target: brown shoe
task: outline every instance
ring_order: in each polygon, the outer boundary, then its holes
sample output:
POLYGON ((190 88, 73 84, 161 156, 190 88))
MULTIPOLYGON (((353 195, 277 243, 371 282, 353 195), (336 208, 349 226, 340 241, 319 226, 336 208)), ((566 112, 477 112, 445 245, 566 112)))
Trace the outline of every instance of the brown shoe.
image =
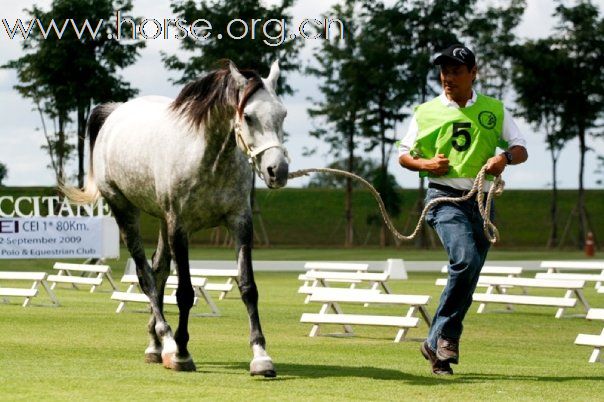
POLYGON ((456 364, 458 363, 459 355, 459 340, 455 339, 440 337, 437 342, 436 356, 440 361, 445 362, 456 364))
POLYGON ((428 345, 426 340, 420 345, 420 350, 425 359, 430 361, 432 368, 432 372, 437 375, 452 375, 453 371, 450 366, 449 362, 443 362, 438 359, 435 354, 428 345))

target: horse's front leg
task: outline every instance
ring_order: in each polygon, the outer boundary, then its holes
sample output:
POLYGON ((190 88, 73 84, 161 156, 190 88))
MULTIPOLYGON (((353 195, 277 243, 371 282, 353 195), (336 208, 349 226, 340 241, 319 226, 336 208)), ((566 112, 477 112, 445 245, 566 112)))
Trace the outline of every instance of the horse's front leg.
POLYGON ((178 222, 174 216, 168 216, 166 221, 167 225, 167 229, 168 241, 172 258, 175 262, 178 274, 178 285, 176 295, 179 312, 179 323, 174 338, 177 348, 175 353, 170 354, 162 352, 164 366, 179 371, 195 371, 196 367, 188 351, 187 346, 189 340, 188 325, 189 313, 194 301, 194 293, 191 282, 189 267, 188 244, 188 237, 186 232, 178 222))
POLYGON ((229 227, 236 240, 236 247, 239 276, 239 288, 242 299, 247 309, 250 322, 250 343, 253 353, 253 359, 250 364, 250 375, 262 375, 266 377, 276 377, 276 372, 272 360, 265 350, 265 339, 261 327, 258 309, 258 293, 253 273, 251 252, 253 236, 253 228, 251 211, 247 211, 243 216, 232 218, 229 223, 229 227))

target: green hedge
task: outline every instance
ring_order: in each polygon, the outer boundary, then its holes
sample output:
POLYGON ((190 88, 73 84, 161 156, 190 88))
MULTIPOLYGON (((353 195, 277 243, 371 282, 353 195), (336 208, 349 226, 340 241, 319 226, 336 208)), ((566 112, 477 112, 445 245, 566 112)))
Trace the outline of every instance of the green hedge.
MULTIPOLYGON (((285 189, 277 191, 259 191, 258 198, 262 217, 272 244, 295 245, 339 245, 344 243, 344 190, 310 189, 285 189)), ((496 202, 496 222, 502 238, 497 247, 542 247, 546 245, 551 228, 550 212, 551 192, 543 190, 507 190, 496 202)), ((375 225, 371 226, 367 224, 367 217, 378 212, 377 204, 369 192, 357 190, 353 199, 353 211, 355 219, 355 235, 357 244, 375 245, 379 243, 379 230, 375 225)), ((586 192, 586 203, 591 222, 597 234, 604 237, 604 190, 591 190, 586 192)), ((401 216, 395 220, 395 226, 405 234, 409 234, 416 224, 418 217, 412 213, 418 196, 417 190, 401 190, 403 203, 401 216)), ((559 193, 558 205, 559 211, 559 237, 561 235, 577 200, 577 191, 565 190, 559 193)), ((570 226, 567 242, 569 246, 577 243, 578 224, 575 218, 570 226)))
MULTIPOLYGON (((344 244, 344 191, 337 189, 302 189, 293 188, 277 190, 261 189, 257 191, 256 203, 260 211, 254 218, 257 240, 261 241, 261 220, 271 245, 282 246, 336 246, 344 244)), ((508 190, 496 202, 497 225, 501 234, 501 240, 496 247, 511 248, 545 247, 551 229, 550 218, 551 191, 542 190, 508 190)), ((370 246, 379 244, 379 227, 368 223, 368 217, 378 213, 377 205, 368 191, 355 190, 353 200, 355 239, 356 244, 370 246)), ((586 203, 591 222, 597 235, 604 236, 604 190, 588 190, 586 194, 586 203)), ((411 233, 418 217, 411 212, 417 199, 417 190, 402 190, 402 215, 395 220, 396 227, 405 234, 411 233)), ((573 190, 564 190, 559 192, 559 236, 561 236, 577 199, 577 192, 573 190)), ((55 195, 53 188, 31 188, 0 188, 0 195, 55 195)), ((220 238, 216 240, 215 231, 207 230, 195 234, 191 240, 198 244, 224 244, 226 231, 222 229, 220 238)), ((157 222, 150 217, 143 215, 142 224, 143 237, 148 244, 153 245, 157 238, 157 222)), ((578 225, 576 217, 572 222, 566 244, 569 248, 577 244, 578 225)))

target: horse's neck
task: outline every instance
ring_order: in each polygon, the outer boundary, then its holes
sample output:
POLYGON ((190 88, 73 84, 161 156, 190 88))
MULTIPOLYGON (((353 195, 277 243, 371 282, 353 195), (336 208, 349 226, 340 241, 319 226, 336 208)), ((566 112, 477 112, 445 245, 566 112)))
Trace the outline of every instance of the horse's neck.
POLYGON ((205 171, 210 171, 214 173, 226 172, 227 173, 237 167, 240 156, 237 147, 232 125, 230 124, 223 124, 223 125, 206 128, 208 131, 205 136, 206 144, 202 161, 202 169, 205 171))

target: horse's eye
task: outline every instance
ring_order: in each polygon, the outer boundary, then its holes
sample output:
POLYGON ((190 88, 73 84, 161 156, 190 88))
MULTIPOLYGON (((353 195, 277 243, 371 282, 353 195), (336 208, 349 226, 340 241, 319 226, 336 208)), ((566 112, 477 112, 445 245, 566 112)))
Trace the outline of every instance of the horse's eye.
POLYGON ((245 120, 248 125, 250 125, 252 123, 252 119, 250 115, 245 114, 244 117, 245 120))

